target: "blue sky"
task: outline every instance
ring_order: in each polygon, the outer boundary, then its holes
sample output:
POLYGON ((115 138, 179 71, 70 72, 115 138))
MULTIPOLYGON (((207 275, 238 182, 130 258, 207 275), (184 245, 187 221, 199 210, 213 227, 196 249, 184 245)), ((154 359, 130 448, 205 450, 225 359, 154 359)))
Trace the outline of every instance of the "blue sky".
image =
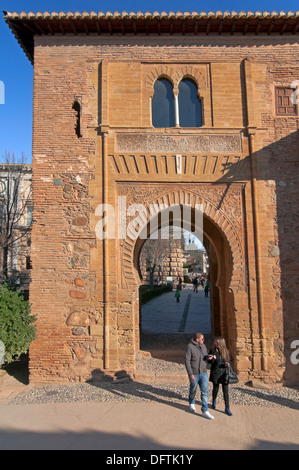
MULTIPOLYGON (((4 20, 2 11, 0 17, 0 82, 4 82, 5 92, 5 103, 0 105, 0 159, 6 151, 14 152, 19 157, 23 151, 27 156, 28 163, 31 163, 32 127, 33 67, 18 44, 4 20)), ((241 2, 237 0, 215 0, 207 2, 201 2, 190 0, 179 1, 175 0, 153 0, 149 1, 123 0, 111 0, 107 2, 101 2, 93 0, 66 0, 52 1, 44 0, 38 1, 2 0, 2 10, 21 12, 54 11, 104 11, 134 12, 141 11, 167 11, 226 11, 274 11, 295 11, 299 9, 297 0, 287 0, 283 2, 275 0, 245 0, 241 2)), ((0 104, 1 100, 1 86, 0 88, 0 104)))

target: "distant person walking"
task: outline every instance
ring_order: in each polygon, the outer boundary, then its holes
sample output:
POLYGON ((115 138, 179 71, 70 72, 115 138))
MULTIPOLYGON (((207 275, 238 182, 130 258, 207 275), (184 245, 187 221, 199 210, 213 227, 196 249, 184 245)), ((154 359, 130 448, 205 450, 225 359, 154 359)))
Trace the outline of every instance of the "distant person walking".
POLYGON ((179 289, 176 289, 175 296, 177 303, 181 302, 180 301, 180 294, 181 296, 179 289))
POLYGON ((205 297, 209 297, 209 292, 210 286, 209 281, 206 281, 205 287, 204 289, 205 293, 205 297))
POLYGON ((195 276, 193 280, 193 291, 197 293, 198 291, 198 286, 199 282, 197 276, 195 276))
POLYGON ((229 416, 233 416, 230 410, 229 397, 229 386, 226 382, 225 378, 226 374, 226 369, 230 360, 230 354, 227 348, 225 340, 223 337, 215 337, 214 342, 212 348, 209 352, 212 358, 209 362, 211 363, 211 367, 210 376, 209 380, 213 383, 212 400, 212 408, 216 410, 216 401, 219 389, 220 383, 222 386, 223 393, 225 405, 225 413, 229 416))
POLYGON ((195 403, 195 398, 197 386, 199 386, 201 393, 201 398, 202 406, 201 410, 204 417, 208 419, 215 419, 208 411, 208 387, 209 381, 207 373, 206 360, 212 360, 212 356, 207 355, 207 349, 204 343, 204 336, 201 332, 196 332, 186 348, 185 357, 185 364, 190 383, 189 394, 189 407, 192 412, 196 412, 195 403))

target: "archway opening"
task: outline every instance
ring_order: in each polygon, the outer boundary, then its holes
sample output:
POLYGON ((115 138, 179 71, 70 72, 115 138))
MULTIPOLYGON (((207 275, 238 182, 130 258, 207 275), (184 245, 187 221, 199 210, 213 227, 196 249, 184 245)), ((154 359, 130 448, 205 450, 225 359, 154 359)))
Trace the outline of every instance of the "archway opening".
MULTIPOLYGON (((160 254, 161 262, 150 282, 148 273, 146 269, 146 262, 142 257, 147 243, 144 237, 138 238, 135 245, 135 266, 140 280, 139 305, 139 318, 140 350, 149 349, 147 341, 150 336, 154 339, 155 332, 166 339, 166 335, 180 337, 181 349, 186 346, 186 342, 195 331, 202 331, 211 341, 213 336, 223 335, 229 342, 231 319, 229 287, 232 271, 232 257, 229 245, 223 232, 209 217, 204 215, 203 222, 202 242, 208 259, 209 267, 203 281, 207 280, 209 284, 209 291, 207 299, 204 293, 204 286, 200 285, 196 294, 193 290, 193 284, 186 286, 190 289, 181 291, 180 303, 176 303, 175 293, 181 275, 178 271, 174 272, 165 262, 165 256, 160 254), (144 308, 141 292, 145 283, 148 287, 151 281, 154 289, 162 288, 172 284, 172 290, 163 294, 164 298, 157 295, 150 305, 144 308), (190 308, 192 296, 201 296, 204 302, 195 303, 193 314, 190 308), (155 312, 151 311, 152 305, 156 310, 155 312), (155 284, 159 280, 159 286, 155 284)), ((178 220, 173 217, 169 222, 169 227, 182 229, 183 223, 182 219, 178 220)), ((191 222, 191 234, 194 233, 194 222, 191 222)), ((201 269, 197 274, 202 278, 204 273, 201 269)), ((163 228, 158 221, 157 226, 159 231, 163 228)), ((159 348, 165 353, 162 343, 159 348)), ((194 209, 192 209, 193 218, 194 220, 194 209)), ((185 277, 182 282, 186 285, 185 277)), ((165 344, 165 349, 170 346, 165 344)), ((156 244, 160 240, 155 240, 156 244)))
POLYGON ((203 246, 198 239, 186 231, 177 231, 177 227, 173 226, 169 231, 169 236, 163 238, 163 230, 158 231, 157 238, 146 240, 140 252, 140 267, 142 282, 140 289, 140 309, 141 313, 140 326, 140 334, 173 334, 184 333, 190 335, 199 330, 206 334, 211 334, 210 298, 208 256, 203 246))

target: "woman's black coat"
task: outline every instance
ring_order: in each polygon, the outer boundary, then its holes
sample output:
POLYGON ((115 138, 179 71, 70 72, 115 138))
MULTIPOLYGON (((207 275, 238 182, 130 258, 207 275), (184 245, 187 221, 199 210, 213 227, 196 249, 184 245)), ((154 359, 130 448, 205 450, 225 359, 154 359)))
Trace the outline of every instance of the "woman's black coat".
POLYGON ((209 354, 215 355, 217 359, 213 359, 209 362, 211 365, 209 381, 210 381, 216 384, 220 384, 225 383, 225 376, 226 372, 225 361, 222 357, 217 349, 213 349, 209 351, 209 354))

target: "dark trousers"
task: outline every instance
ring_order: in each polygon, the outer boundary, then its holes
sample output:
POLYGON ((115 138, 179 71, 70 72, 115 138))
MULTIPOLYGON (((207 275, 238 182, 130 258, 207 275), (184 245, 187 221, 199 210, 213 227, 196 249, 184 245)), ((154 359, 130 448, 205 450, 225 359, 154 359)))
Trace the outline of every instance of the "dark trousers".
MULTIPOLYGON (((227 384, 222 384, 223 395, 224 397, 225 406, 228 407, 229 407, 229 393, 228 389, 229 385, 227 384)), ((217 384, 213 383, 213 387, 212 396, 213 400, 216 400, 218 394, 219 388, 219 384, 217 384)))

